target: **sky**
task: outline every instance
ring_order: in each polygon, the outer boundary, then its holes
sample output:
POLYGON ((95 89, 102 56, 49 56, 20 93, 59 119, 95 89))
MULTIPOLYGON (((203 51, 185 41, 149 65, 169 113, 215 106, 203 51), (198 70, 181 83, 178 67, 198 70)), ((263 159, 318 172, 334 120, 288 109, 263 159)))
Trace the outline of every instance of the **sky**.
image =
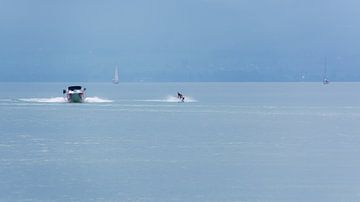
POLYGON ((321 81, 324 74, 325 60, 327 64, 327 76, 334 81, 360 81, 360 2, 355 0, 214 0, 69 0, 58 1, 37 0, 0 0, 0 81, 52 82, 69 81, 111 81, 115 66, 119 66, 120 80, 124 82, 141 81, 158 82, 186 81, 321 81))

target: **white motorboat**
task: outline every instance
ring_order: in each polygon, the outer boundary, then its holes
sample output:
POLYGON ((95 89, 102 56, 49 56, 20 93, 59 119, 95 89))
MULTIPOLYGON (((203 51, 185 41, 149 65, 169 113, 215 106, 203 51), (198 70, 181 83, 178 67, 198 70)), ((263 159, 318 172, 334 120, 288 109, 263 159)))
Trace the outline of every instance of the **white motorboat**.
POLYGON ((66 91, 64 88, 63 93, 64 95, 66 100, 71 103, 80 103, 84 102, 85 98, 85 94, 86 88, 82 88, 81 86, 69 86, 66 91))

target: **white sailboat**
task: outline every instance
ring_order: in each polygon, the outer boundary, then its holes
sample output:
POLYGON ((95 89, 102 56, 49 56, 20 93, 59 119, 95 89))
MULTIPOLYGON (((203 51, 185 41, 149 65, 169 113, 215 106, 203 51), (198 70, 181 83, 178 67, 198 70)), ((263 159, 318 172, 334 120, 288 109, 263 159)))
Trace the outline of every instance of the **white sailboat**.
POLYGON ((118 67, 119 66, 116 66, 114 74, 114 79, 113 77, 112 81, 114 84, 118 84, 119 82, 118 67))
POLYGON ((325 59, 324 75, 323 80, 323 84, 326 85, 330 83, 329 79, 327 77, 327 59, 325 59))

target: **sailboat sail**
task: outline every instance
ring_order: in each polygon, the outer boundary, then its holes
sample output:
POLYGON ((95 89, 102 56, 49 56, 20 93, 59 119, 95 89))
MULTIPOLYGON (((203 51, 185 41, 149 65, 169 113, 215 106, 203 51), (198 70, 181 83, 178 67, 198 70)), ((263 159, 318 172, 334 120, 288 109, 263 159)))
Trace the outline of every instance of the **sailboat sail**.
POLYGON ((119 82, 118 69, 118 67, 116 66, 114 75, 113 82, 114 84, 118 84, 119 82))
POLYGON ((324 85, 329 84, 329 81, 327 77, 327 60, 325 57, 325 64, 324 68, 323 83, 324 85))

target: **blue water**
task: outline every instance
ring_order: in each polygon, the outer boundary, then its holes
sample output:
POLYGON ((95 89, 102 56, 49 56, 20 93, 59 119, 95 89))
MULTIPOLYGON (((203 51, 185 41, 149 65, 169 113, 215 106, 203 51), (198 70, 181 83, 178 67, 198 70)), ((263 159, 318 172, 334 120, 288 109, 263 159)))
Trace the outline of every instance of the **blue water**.
POLYGON ((360 83, 333 83, 325 86, 320 83, 128 83, 116 85, 104 83, 83 83, 87 90, 88 102, 80 104, 65 103, 62 99, 62 90, 67 85, 62 83, 0 83, 0 201, 360 201, 360 83), (178 103, 172 98, 179 90, 188 98, 186 103, 178 103))

